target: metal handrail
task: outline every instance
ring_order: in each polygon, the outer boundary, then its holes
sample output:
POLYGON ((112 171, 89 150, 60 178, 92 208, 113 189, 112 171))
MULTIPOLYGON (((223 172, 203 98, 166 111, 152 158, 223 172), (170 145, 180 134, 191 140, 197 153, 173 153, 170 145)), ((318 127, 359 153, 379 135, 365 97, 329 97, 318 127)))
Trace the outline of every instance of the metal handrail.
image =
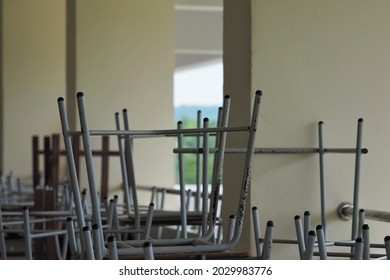
MULTIPOLYGON (((360 211, 364 212, 364 217, 367 219, 379 221, 384 222, 390 222, 390 212, 376 210, 366 209, 361 209, 360 211)), ((350 220, 353 214, 353 204, 348 202, 343 202, 338 206, 337 211, 338 216, 341 220, 346 221, 350 220)))

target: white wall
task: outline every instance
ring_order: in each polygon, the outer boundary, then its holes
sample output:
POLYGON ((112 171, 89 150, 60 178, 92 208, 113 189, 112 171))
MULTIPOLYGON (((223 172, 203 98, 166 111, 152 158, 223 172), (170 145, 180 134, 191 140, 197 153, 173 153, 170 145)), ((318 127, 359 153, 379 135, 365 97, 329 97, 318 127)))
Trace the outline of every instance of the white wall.
MULTIPOLYGON (((388 211, 388 200, 390 195, 388 169, 390 165, 387 149, 390 130, 388 125, 390 98, 388 94, 390 83, 387 74, 390 70, 390 58, 387 54, 390 44, 386 28, 390 23, 386 12, 390 7, 389 1, 356 1, 352 0, 334 1, 251 1, 252 25, 251 94, 258 88, 264 92, 256 147, 318 147, 317 122, 324 121, 324 139, 326 147, 354 148, 356 141, 357 119, 364 118, 363 146, 368 148, 368 154, 363 156, 361 165, 360 204, 362 208, 388 211)), ((320 223, 319 162, 318 155, 257 155, 254 165, 250 206, 259 206, 263 230, 268 219, 275 222, 275 238, 295 239, 294 215, 302 215, 307 210, 312 212, 313 227, 320 223)), ((326 154, 325 159, 327 195, 328 240, 343 240, 351 238, 351 223, 339 221, 335 210, 342 201, 353 201, 354 155, 326 154)), ((291 259, 298 258, 297 246, 274 245, 272 257, 276 259, 291 259)), ((390 228, 386 223, 367 221, 370 225, 372 242, 382 243, 390 228)), ((231 118, 246 120, 239 113, 231 118)), ((226 181, 233 176, 228 174, 226 181)), ((246 235, 244 239, 253 237, 246 235)))

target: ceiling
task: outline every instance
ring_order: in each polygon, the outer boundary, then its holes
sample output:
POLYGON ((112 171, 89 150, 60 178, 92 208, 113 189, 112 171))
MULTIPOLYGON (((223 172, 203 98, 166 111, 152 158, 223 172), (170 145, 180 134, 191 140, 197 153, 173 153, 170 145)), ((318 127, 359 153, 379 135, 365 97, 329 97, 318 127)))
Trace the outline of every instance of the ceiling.
POLYGON ((223 0, 175 0, 176 31, 176 44, 175 48, 176 70, 191 68, 196 67, 203 64, 207 64, 222 60, 222 45, 223 11, 223 0))

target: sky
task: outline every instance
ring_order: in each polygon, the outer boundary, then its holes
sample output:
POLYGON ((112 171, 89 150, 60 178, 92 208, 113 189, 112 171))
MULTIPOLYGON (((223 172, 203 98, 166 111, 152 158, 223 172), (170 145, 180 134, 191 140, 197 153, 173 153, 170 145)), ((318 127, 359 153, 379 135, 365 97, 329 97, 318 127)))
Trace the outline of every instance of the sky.
POLYGON ((184 105, 197 106, 221 106, 223 101, 223 67, 222 62, 217 62, 215 63, 201 66, 196 68, 177 71, 174 75, 174 106, 176 107, 184 105))

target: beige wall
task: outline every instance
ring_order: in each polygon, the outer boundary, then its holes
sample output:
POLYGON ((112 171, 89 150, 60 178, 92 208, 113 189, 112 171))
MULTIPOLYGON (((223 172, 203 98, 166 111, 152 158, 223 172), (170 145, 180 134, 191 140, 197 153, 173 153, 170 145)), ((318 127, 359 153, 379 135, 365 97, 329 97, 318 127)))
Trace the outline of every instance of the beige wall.
POLYGON ((65 0, 39 0, 35 1, 5 0, 3 4, 3 79, 4 87, 3 92, 4 112, 4 153, 3 157, 4 165, 4 173, 8 174, 11 171, 23 180, 30 180, 32 174, 31 143, 32 135, 37 134, 42 135, 60 131, 60 127, 56 99, 60 95, 64 95, 65 85, 65 39, 64 35, 65 25, 65 0))
MULTIPOLYGON (((250 123, 251 109, 251 66, 251 18, 250 1, 245 1, 225 0, 224 5, 224 31, 223 35, 224 53, 223 61, 224 65, 224 95, 231 95, 231 109, 229 123, 232 126, 246 126, 250 123)), ((243 155, 227 154, 225 158, 223 183, 224 187, 224 199, 222 207, 223 220, 228 221, 230 215, 235 215, 237 211, 239 194, 242 181, 244 159, 243 155)), ((247 252, 251 250, 252 232, 249 227, 250 223, 246 220, 244 224, 243 236, 235 250, 247 252)), ((227 145, 230 147, 245 147, 247 141, 245 133, 230 133, 227 138, 227 145)), ((248 200, 248 209, 250 209, 250 205, 248 200)))
MULTIPOLYGON (((325 147, 354 147, 356 143, 357 118, 364 118, 363 144, 370 152, 363 156, 361 165, 360 206, 367 209, 388 210, 388 200, 390 195, 388 170, 390 163, 387 151, 390 128, 388 124, 390 99, 389 88, 390 57, 386 54, 390 44, 387 30, 390 20, 386 12, 390 7, 389 1, 357 1, 353 0, 333 1, 269 1, 253 0, 252 4, 252 73, 251 92, 260 89, 264 91, 257 141, 257 147, 314 147, 318 146, 317 121, 324 121, 325 147)), ((251 206, 259 206, 263 233, 267 219, 275 222, 275 238, 295 239, 294 215, 302 215, 307 210, 312 212, 313 227, 320 223, 319 198, 319 170, 318 155, 257 155, 255 160, 252 187, 251 206)), ((351 237, 351 223, 339 221, 335 212, 340 202, 353 200, 354 160, 353 155, 326 154, 325 159, 327 194, 328 240, 345 240, 351 237)), ((372 242, 383 243, 383 239, 390 229, 387 223, 369 221, 372 242)), ((273 249, 273 259, 298 258, 297 246, 275 245, 273 249)), ((237 114, 231 117, 244 120, 246 116, 237 114)))
MULTIPOLYGON (((76 72, 74 76, 77 91, 83 91, 86 96, 88 118, 91 129, 115 129, 114 113, 125 108, 129 111, 130 124, 132 129, 146 129, 169 128, 173 127, 173 81, 174 55, 174 16, 173 1, 150 1, 134 0, 96 1, 76 1, 74 13, 76 22, 75 33, 68 34, 68 39, 74 40, 76 51, 75 57, 67 57, 75 62, 76 72)), ((66 0, 38 0, 34 1, 4 0, 4 99, 4 172, 14 171, 15 176, 22 177, 29 183, 31 179, 31 136, 35 134, 44 135, 61 131, 57 102, 58 96, 63 96, 68 101, 68 110, 71 115, 76 102, 76 92, 70 96, 66 96, 66 0)), ((137 183, 172 186, 174 181, 173 139, 160 139, 135 140, 137 183)), ((113 188, 118 187, 121 181, 119 159, 110 161, 110 183, 113 188)), ((112 149, 117 149, 117 139, 111 138, 112 149)), ((100 178, 99 160, 96 162, 96 175, 100 178)), ((85 175, 82 180, 82 188, 87 188, 85 175)))
MULTIPOLYGON (((76 57, 76 80, 77 90, 85 93, 91 129, 115 129, 114 114, 127 107, 131 129, 155 129, 170 128, 174 125, 173 116, 173 79, 174 57, 174 18, 173 1, 127 1, 123 0, 109 1, 90 1, 77 1, 76 12, 76 57)), ((158 138, 154 139, 137 139, 134 146, 137 184, 147 185, 172 186, 174 182, 173 139, 158 138)), ((109 177, 114 178, 113 185, 117 185, 121 182, 119 160, 111 160, 112 166, 109 177)), ((117 138, 112 138, 113 147, 117 146, 117 138)))

